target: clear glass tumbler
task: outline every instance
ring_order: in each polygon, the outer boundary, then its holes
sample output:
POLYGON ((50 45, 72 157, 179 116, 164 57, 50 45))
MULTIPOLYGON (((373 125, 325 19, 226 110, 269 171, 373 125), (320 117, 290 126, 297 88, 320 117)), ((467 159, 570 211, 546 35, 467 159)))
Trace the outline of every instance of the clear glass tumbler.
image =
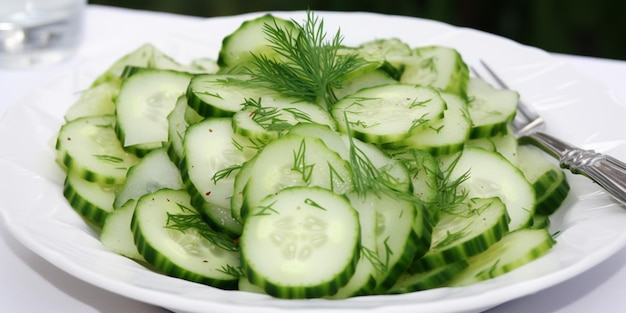
POLYGON ((82 38, 83 15, 87 0, 0 0, 0 69, 18 69, 44 67, 64 60, 74 52, 82 38))

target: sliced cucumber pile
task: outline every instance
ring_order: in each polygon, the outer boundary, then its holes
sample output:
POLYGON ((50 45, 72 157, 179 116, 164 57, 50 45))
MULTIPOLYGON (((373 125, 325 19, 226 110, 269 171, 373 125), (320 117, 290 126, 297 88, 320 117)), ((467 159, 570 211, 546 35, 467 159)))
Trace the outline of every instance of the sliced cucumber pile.
POLYGON ((448 286, 463 286, 499 276, 542 256, 556 243, 548 231, 550 215, 561 206, 570 191, 567 176, 540 151, 519 144, 509 130, 519 95, 514 91, 500 90, 471 75, 459 51, 443 46, 412 47, 398 39, 378 39, 352 47, 341 44, 341 34, 325 39, 321 21, 310 12, 304 25, 267 15, 246 22, 224 39, 220 54, 183 65, 148 43, 122 57, 100 76, 67 111, 65 124, 58 130, 55 159, 67 174, 63 193, 71 207, 100 233, 103 246, 113 252, 135 260, 160 273, 224 289, 238 289, 288 299, 311 298, 342 299, 357 296, 404 293, 448 286))

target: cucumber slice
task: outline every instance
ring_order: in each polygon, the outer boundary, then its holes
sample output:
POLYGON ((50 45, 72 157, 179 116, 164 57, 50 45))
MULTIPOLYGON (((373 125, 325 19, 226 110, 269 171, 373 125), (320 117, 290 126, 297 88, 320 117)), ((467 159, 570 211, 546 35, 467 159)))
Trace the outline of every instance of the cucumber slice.
POLYGON ((465 148, 460 155, 446 157, 442 168, 445 173, 450 171, 450 179, 453 181, 464 175, 469 174, 467 179, 460 184, 460 190, 466 190, 470 198, 480 198, 499 197, 505 204, 510 218, 509 227, 511 231, 531 225, 536 205, 534 189, 519 169, 498 153, 480 148, 470 146, 465 148))
POLYGON ((113 203, 115 196, 116 189, 120 187, 113 185, 103 185, 99 183, 87 181, 79 176, 69 173, 65 178, 63 190, 63 194, 72 208, 83 218, 92 225, 100 229, 108 215, 113 209, 113 203))
POLYGON ((106 115, 111 115, 115 114, 115 104, 114 100, 118 95, 120 87, 120 80, 113 80, 89 88, 81 93, 79 99, 69 107, 64 116, 66 121, 70 121, 80 117, 106 115))
POLYGON ((424 150, 434 155, 446 155, 461 151, 469 138, 471 126, 471 120, 468 112, 467 103, 461 98, 452 94, 441 92, 441 96, 446 103, 447 109, 443 112, 444 116, 441 120, 435 120, 425 124, 416 129, 405 139, 400 142, 385 146, 391 149, 405 148, 418 149, 424 150))
POLYGON ((546 229, 521 229, 509 233, 498 242, 485 251, 468 259, 469 266, 456 276, 453 280, 446 284, 448 286, 465 286, 496 277, 509 272, 539 258, 549 251, 555 243, 554 240, 546 229))
POLYGON ((121 207, 117 208, 110 212, 104 222, 100 236, 100 240, 105 248, 121 255, 141 262, 145 262, 142 255, 138 251, 133 238, 133 234, 131 230, 131 222, 135 209, 137 203, 137 199, 131 199, 123 204, 121 207))
POLYGON ((340 155, 342 159, 349 161, 351 145, 356 149, 362 152, 362 156, 366 157, 368 162, 375 168, 377 172, 383 175, 382 179, 388 187, 398 191, 410 191, 412 186, 408 170, 404 163, 391 157, 387 152, 374 145, 362 141, 334 131, 324 125, 312 123, 302 123, 293 127, 289 133, 318 138, 322 140, 327 147, 340 155))
POLYGON ((88 181, 95 182, 105 185, 119 185, 125 182, 127 172, 130 167, 138 162, 139 158, 133 154, 124 150, 114 130, 115 116, 108 115, 79 118, 66 123, 60 128, 55 147, 59 163, 65 166, 67 171, 88 181))
POLYGON ((171 161, 164 147, 151 151, 136 164, 132 166, 129 170, 124 184, 116 195, 112 206, 117 209, 123 205, 128 201, 138 199, 142 196, 162 188, 179 189, 183 188, 181 177, 177 167, 171 161))
POLYGON ((282 190, 262 200, 258 205, 251 209, 246 221, 240 242, 243 268, 250 282, 262 288, 270 295, 281 298, 308 298, 329 296, 336 293, 339 288, 347 283, 355 270, 359 255, 359 246, 360 228, 358 214, 345 196, 339 195, 330 190, 317 187, 290 187, 282 190))
POLYGON ((257 18, 244 21, 235 31, 223 39, 217 62, 219 66, 225 68, 242 67, 242 69, 253 61, 252 53, 272 59, 279 57, 273 50, 265 32, 266 27, 270 26, 272 27, 276 26, 284 29, 286 33, 296 35, 297 30, 292 21, 276 17, 270 14, 267 14, 257 18))
POLYGON ((510 123, 516 114, 517 104, 519 100, 519 95, 516 91, 505 89, 496 89, 485 81, 480 78, 473 77, 469 80, 467 93, 469 113, 473 124, 471 129, 470 138, 488 137, 507 132, 510 123))
POLYGON ((502 133, 489 137, 483 137, 472 139, 467 142, 467 145, 476 146, 483 148, 487 150, 496 152, 500 154, 508 160, 513 164, 518 164, 518 145, 517 138, 510 133, 502 133))
POLYGON ((381 64, 379 68, 383 70, 396 80, 398 80, 405 68, 404 61, 412 56, 413 52, 411 48, 408 44, 397 38, 379 38, 361 44, 356 48, 359 56, 370 62, 381 64))
POLYGON ((259 148, 246 138, 235 134, 231 126, 232 122, 231 118, 208 118, 200 122, 192 125, 187 129, 184 141, 184 159, 180 166, 181 174, 186 190, 190 193, 193 205, 211 225, 236 237, 241 233, 241 225, 239 221, 233 218, 230 207, 231 203, 231 198, 234 192, 234 178, 242 164, 255 155, 259 148))
POLYGON ((123 81, 119 94, 116 101, 117 105, 116 112, 117 121, 116 128, 120 140, 126 149, 135 149, 139 155, 143 155, 155 147, 160 147, 169 140, 167 117, 175 106, 178 98, 185 93, 191 76, 186 73, 167 70, 151 69, 141 69, 123 81))
POLYGON ((362 89, 357 92, 338 101, 333 107, 331 112, 337 123, 339 129, 344 133, 348 133, 348 126, 350 130, 349 134, 366 142, 380 144, 400 141, 407 137, 413 130, 430 121, 440 119, 446 106, 445 102, 437 91, 433 88, 413 85, 399 84, 389 84, 362 89))
POLYGON ((555 212, 561 205, 569 193, 570 187, 565 174, 561 168, 556 163, 549 159, 538 149, 534 147, 526 145, 520 145, 518 149, 518 166, 533 186, 535 190, 537 201, 537 207, 536 211, 538 214, 549 215, 555 212))
POLYGON ((364 88, 399 83, 393 77, 381 68, 376 68, 361 72, 359 75, 352 75, 341 82, 341 87, 333 89, 334 94, 337 99, 341 99, 354 93, 364 88))
POLYGON ((464 99, 467 99, 467 87, 469 79, 469 70, 458 51, 453 48, 441 46, 426 46, 413 49, 413 57, 405 60, 405 65, 404 70, 400 79, 401 83, 422 85, 436 87, 446 92, 454 94, 464 99))
POLYGON ((414 273, 430 271, 448 263, 453 263, 459 260, 464 260, 483 251, 501 239, 508 230, 509 219, 504 203, 498 198, 473 198, 452 208, 445 212, 441 212, 437 223, 432 232, 432 239, 430 248, 426 254, 414 261, 408 271, 414 273))
POLYGON ((293 134, 288 134, 269 143, 254 157, 255 161, 248 167, 241 169, 252 172, 242 175, 250 177, 244 188, 244 201, 241 211, 241 216, 245 219, 247 211, 258 206, 261 200, 267 196, 287 187, 296 186, 317 186, 329 189, 339 194, 344 194, 352 189, 352 172, 348 163, 335 152, 331 150, 318 138, 301 136, 293 134))
POLYGON ((236 289, 238 282, 238 269, 240 265, 240 261, 238 248, 230 238, 210 228, 207 224, 203 222, 198 213, 192 208, 189 195, 183 190, 162 189, 145 196, 138 200, 131 222, 131 228, 137 249, 146 261, 158 270, 167 275, 226 289, 236 289))
POLYGON ((327 110, 316 104, 298 99, 280 96, 264 96, 257 99, 259 100, 248 99, 243 110, 236 112, 233 116, 233 130, 238 134, 250 138, 250 140, 265 143, 281 136, 287 132, 290 128, 299 123, 314 123, 328 126, 335 129, 335 121, 327 110))
POLYGON ((126 68, 130 66, 135 67, 156 68, 166 70, 187 71, 189 68, 181 64, 150 43, 145 43, 138 47, 138 48, 116 60, 106 71, 96 78, 92 84, 94 86, 113 81, 120 80, 126 68))
POLYGON ((200 115, 206 117, 230 117, 242 109, 247 99, 257 99, 262 96, 267 95, 276 95, 273 91, 263 88, 254 86, 248 81, 252 78, 247 75, 229 75, 208 74, 204 75, 197 75, 192 78, 187 89, 186 94, 188 105, 200 115))

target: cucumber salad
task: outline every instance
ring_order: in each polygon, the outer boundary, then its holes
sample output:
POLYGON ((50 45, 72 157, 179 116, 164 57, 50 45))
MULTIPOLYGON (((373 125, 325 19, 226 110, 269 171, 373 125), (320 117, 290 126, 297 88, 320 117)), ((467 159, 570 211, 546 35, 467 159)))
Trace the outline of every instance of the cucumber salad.
POLYGON ((548 231, 551 214, 559 208, 570 190, 565 174, 552 160, 535 148, 518 143, 510 128, 519 97, 518 92, 496 88, 471 74, 459 51, 445 46, 410 46, 397 38, 380 38, 354 46, 343 45, 342 33, 327 34, 321 19, 309 11, 304 21, 287 20, 268 14, 244 22, 223 39, 219 55, 181 63, 148 42, 118 59, 90 85, 68 109, 56 140, 56 159, 66 174, 63 193, 72 208, 97 231, 104 247, 160 273, 222 289, 261 293, 284 299, 320 298, 335 299, 382 294, 398 294, 442 287, 465 286, 501 275, 543 256, 556 242, 548 231))

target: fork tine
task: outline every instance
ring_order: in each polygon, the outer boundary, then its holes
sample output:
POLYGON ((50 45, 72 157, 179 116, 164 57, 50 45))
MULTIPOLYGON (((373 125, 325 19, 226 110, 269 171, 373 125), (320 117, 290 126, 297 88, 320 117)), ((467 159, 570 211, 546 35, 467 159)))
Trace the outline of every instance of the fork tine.
MULTIPOLYGON (((538 129, 544 125, 544 121, 538 113, 530 106, 520 99, 518 103, 518 108, 516 116, 513 122, 513 127, 517 135, 527 134, 534 129, 538 129)), ((505 82, 485 61, 481 59, 480 62, 500 88, 507 89, 511 89, 505 82)), ((476 69, 472 69, 473 73, 477 73, 476 69)), ((479 78, 480 75, 476 74, 479 78)))

